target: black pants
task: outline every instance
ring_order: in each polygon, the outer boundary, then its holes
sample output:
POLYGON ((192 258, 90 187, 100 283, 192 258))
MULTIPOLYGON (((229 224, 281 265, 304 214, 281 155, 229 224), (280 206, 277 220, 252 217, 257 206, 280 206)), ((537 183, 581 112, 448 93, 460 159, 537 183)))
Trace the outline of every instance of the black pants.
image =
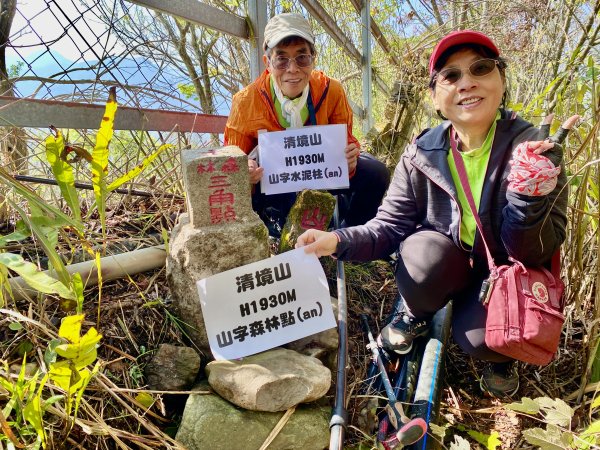
MULTIPOLYGON (((363 224, 375 216, 390 182, 390 174, 386 166, 370 154, 362 152, 359 157, 355 174, 349 181, 349 188, 328 191, 334 195, 338 195, 340 220, 343 226, 350 226, 363 224)), ((252 197, 253 208, 269 228, 269 234, 277 235, 277 229, 283 228, 288 214, 296 199, 297 193, 290 193, 267 195, 261 193, 258 184, 252 197)))
POLYGON ((457 247, 450 238, 432 230, 422 230, 413 234, 403 241, 400 247, 396 275, 397 285, 409 315, 418 318, 431 317, 435 312, 444 307, 449 300, 453 299, 453 315, 452 320, 453 338, 465 352, 476 358, 494 362, 505 362, 511 359, 490 350, 485 343, 485 325, 487 314, 485 307, 479 302, 479 292, 483 281, 487 274, 485 269, 470 268, 469 253, 457 247))

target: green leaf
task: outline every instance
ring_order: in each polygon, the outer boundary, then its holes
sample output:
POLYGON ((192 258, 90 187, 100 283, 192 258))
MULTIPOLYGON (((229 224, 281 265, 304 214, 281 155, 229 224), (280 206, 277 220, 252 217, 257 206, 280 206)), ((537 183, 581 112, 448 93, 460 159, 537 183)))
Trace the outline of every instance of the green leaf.
POLYGON ((539 446, 543 450, 564 450, 565 448, 561 440, 561 432, 555 427, 548 426, 548 431, 540 428, 526 429, 522 434, 524 439, 530 444, 539 446))
POLYGON ((493 431, 491 435, 484 434, 474 430, 468 430, 467 432, 469 436, 476 440, 479 443, 485 446, 489 450, 496 450, 497 447, 501 446, 501 442, 499 438, 499 432, 493 431))
POLYGON ((61 324, 59 328, 59 336, 67 340, 72 343, 78 343, 80 339, 80 333, 84 318, 83 314, 68 316, 62 319, 61 324))
POLYGON ((59 345, 61 345, 62 341, 61 339, 53 339, 48 343, 48 347, 46 349, 44 353, 44 362, 45 362, 47 366, 49 366, 53 363, 56 362, 57 357, 56 348, 59 345))
POLYGON ((42 390, 48 378, 47 374, 41 381, 36 394, 30 397, 23 410, 23 415, 26 421, 34 428, 41 443, 45 447, 46 438, 43 420, 43 411, 41 405, 42 390))
POLYGON ((591 410, 593 410, 599 406, 600 406, 600 396, 596 396, 598 397, 595 397, 591 405, 591 410))
POLYGON ((84 317, 83 315, 75 315, 73 316, 68 316, 64 318, 59 329, 59 336, 68 340, 70 343, 58 345, 55 349, 57 354, 72 361, 76 369, 81 369, 95 361, 97 357, 96 346, 102 337, 93 327, 89 329, 83 337, 79 337, 84 317))
POLYGON ((117 108, 116 95, 116 87, 111 87, 109 93, 109 97, 105 108, 105 112, 96 139, 96 144, 92 154, 92 181, 96 203, 101 222, 102 236, 106 236, 106 216, 105 212, 107 191, 106 178, 108 172, 109 150, 109 145, 113 135, 114 120, 117 108))
POLYGON ((432 433, 436 436, 440 438, 441 441, 443 441, 447 431, 450 426, 450 424, 446 424, 443 426, 438 425, 434 423, 430 423, 429 425, 432 433))
POLYGON ((55 294, 68 299, 75 299, 75 294, 62 283, 43 272, 39 272, 36 265, 30 262, 24 260, 22 256, 10 253, 0 253, 0 264, 4 265, 19 274, 26 283, 34 289, 45 294, 55 294))
POLYGON ((173 147, 173 144, 164 144, 159 147, 155 152, 148 156, 139 164, 124 175, 120 177, 114 181, 107 187, 107 191, 112 191, 116 189, 125 183, 130 181, 140 174, 146 168, 165 150, 173 147))
MULTIPOLYGON (((31 212, 28 223, 33 225, 32 231, 38 236, 43 236, 43 246, 53 250, 57 248, 59 229, 64 225, 56 221, 49 221, 47 217, 40 216, 41 211, 34 207, 30 207, 31 212)), ((56 251, 56 259, 60 258, 56 251)), ((60 263, 62 264, 62 259, 60 259, 60 263)), ((54 255, 51 259, 55 259, 54 255)))
POLYGON ((0 247, 4 247, 10 242, 18 242, 23 240, 31 236, 31 232, 25 224, 23 220, 19 220, 16 224, 15 231, 7 235, 0 237, 0 247))
POLYGON ((77 370, 69 359, 52 364, 49 369, 49 373, 50 377, 55 384, 66 392, 68 397, 72 397, 77 390, 82 384, 82 380, 87 377, 89 370, 87 369, 77 370))
POLYGON ((596 448, 596 444, 600 443, 600 421, 595 421, 586 428, 578 437, 574 437, 574 440, 577 445, 577 449, 582 450, 587 450, 591 448, 596 448))
POLYGON ((71 210, 76 220, 81 221, 81 215, 78 195, 75 186, 75 180, 72 166, 62 158, 65 148, 63 137, 59 130, 55 129, 56 137, 51 135, 46 140, 46 156, 64 199, 71 210))
POLYGON ((31 207, 33 205, 41 209, 44 213, 44 215, 49 217, 49 220, 60 220, 64 223, 68 224, 76 229, 80 231, 83 229, 83 223, 80 221, 76 221, 55 207, 51 205, 22 183, 14 179, 4 168, 0 167, 0 181, 11 188, 20 196, 26 199, 31 207))
POLYGON ((151 408, 155 401, 152 395, 148 393, 144 392, 140 392, 135 397, 136 401, 142 405, 147 409, 151 408))
POLYGON ((102 337, 94 328, 91 328, 81 339, 77 344, 64 344, 60 345, 55 349, 58 355, 73 361, 77 369, 83 368, 96 360, 97 356, 96 346, 102 337))
POLYGON ((13 331, 18 331, 22 329, 23 329, 23 325, 21 323, 17 322, 13 322, 8 325, 9 329, 13 331))
POLYGON ((44 407, 50 406, 58 402, 63 400, 65 396, 63 395, 53 395, 44 401, 44 407))
POLYGON ((165 253, 168 254, 169 254, 169 234, 168 230, 163 227, 161 227, 161 233, 165 248, 165 253))
MULTIPOLYGON (((49 238, 47 234, 48 230, 44 227, 41 224, 37 217, 33 218, 28 216, 19 206, 13 202, 10 202, 14 209, 18 211, 21 216, 27 223, 31 231, 37 238, 39 243, 43 249, 57 275, 58 279, 66 287, 70 286, 70 276, 60 256, 56 250, 51 237, 49 238)), ((74 293, 72 297, 74 300, 74 293)), ((63 297, 66 298, 72 298, 70 297, 63 297)))
POLYGON ((504 407, 514 411, 521 412, 527 414, 534 415, 539 413, 540 409, 538 402, 531 399, 527 397, 523 397, 520 402, 514 402, 509 404, 504 407))
POLYGON ((84 294, 83 296, 84 291, 84 287, 82 279, 80 273, 77 272, 73 274, 71 279, 72 283, 72 291, 76 294, 77 300, 77 313, 81 314, 83 310, 84 294))
POLYGON ((7 267, 0 263, 0 307, 4 307, 6 305, 8 298, 12 298, 12 290, 11 286, 9 282, 9 273, 7 267))
POLYGON ((547 423, 569 428, 570 423, 574 413, 573 409, 561 399, 556 399, 554 400, 547 397, 542 397, 537 399, 542 409, 542 413, 547 423))
POLYGON ((82 398, 86 388, 90 381, 98 372, 100 368, 100 364, 101 363, 97 362, 92 370, 93 371, 87 371, 87 376, 82 378, 82 383, 79 389, 78 389, 75 401, 75 409, 74 413, 76 417, 77 415, 78 409, 82 398))
POLYGON ((27 339, 28 340, 21 340, 17 346, 15 351, 19 356, 23 356, 29 353, 33 350, 34 347, 31 341, 27 339))

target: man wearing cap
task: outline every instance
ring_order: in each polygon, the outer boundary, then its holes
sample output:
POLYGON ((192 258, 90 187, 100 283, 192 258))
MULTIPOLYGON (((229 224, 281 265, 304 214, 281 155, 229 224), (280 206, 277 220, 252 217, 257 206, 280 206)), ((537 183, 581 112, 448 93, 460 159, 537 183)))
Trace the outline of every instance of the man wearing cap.
MULTIPOLYGON (((264 52, 263 60, 267 68, 260 77, 233 97, 231 111, 225 130, 225 145, 237 145, 248 155, 257 147, 259 130, 276 131, 308 125, 347 124, 347 144, 345 151, 350 179, 350 188, 335 192, 345 197, 346 210, 341 212, 343 224, 348 226, 362 224, 374 217, 389 183, 389 173, 385 165, 368 154, 360 152, 360 145, 352 133, 353 115, 344 91, 340 83, 314 68, 316 56, 313 34, 308 21, 301 14, 283 13, 270 19, 265 29, 264 52)), ((269 227, 270 233, 276 235, 283 226, 288 213, 296 198, 296 193, 269 195, 261 194, 258 183, 264 172, 254 159, 249 158, 250 179, 253 186, 253 207, 269 227)))

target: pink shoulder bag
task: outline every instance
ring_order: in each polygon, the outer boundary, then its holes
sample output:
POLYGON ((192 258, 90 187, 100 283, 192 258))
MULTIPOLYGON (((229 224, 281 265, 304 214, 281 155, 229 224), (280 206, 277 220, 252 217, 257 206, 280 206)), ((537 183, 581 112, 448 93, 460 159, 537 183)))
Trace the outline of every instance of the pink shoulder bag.
POLYGON ((457 149, 456 140, 451 129, 451 145, 454 159, 462 186, 485 247, 490 274, 489 278, 483 282, 480 297, 487 309, 485 342, 488 347, 496 352, 514 359, 537 365, 545 365, 551 361, 558 347, 564 320, 562 298, 564 285, 559 276, 559 252, 557 251, 552 260, 553 273, 542 267, 526 267, 521 262, 511 259, 512 265, 496 266, 486 241, 468 181, 462 157, 457 149))

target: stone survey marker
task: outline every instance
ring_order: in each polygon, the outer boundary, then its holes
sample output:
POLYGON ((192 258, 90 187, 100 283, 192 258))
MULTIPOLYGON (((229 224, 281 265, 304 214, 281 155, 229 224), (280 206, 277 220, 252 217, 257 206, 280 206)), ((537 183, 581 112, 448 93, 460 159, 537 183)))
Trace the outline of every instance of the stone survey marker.
POLYGON ((187 195, 189 215, 193 226, 197 228, 212 225, 220 225, 238 221, 242 222, 253 218, 246 156, 236 146, 229 146, 218 149, 202 150, 190 150, 182 152, 182 166, 187 195))
POLYGON ((173 299, 173 308, 177 316, 185 325, 187 333, 207 357, 210 351, 196 284, 198 280, 244 265, 267 258, 269 254, 266 227, 252 208, 246 155, 237 147, 229 146, 224 148, 183 150, 181 158, 183 175, 187 195, 188 213, 181 215, 178 223, 172 231, 167 260, 167 276, 173 299))

